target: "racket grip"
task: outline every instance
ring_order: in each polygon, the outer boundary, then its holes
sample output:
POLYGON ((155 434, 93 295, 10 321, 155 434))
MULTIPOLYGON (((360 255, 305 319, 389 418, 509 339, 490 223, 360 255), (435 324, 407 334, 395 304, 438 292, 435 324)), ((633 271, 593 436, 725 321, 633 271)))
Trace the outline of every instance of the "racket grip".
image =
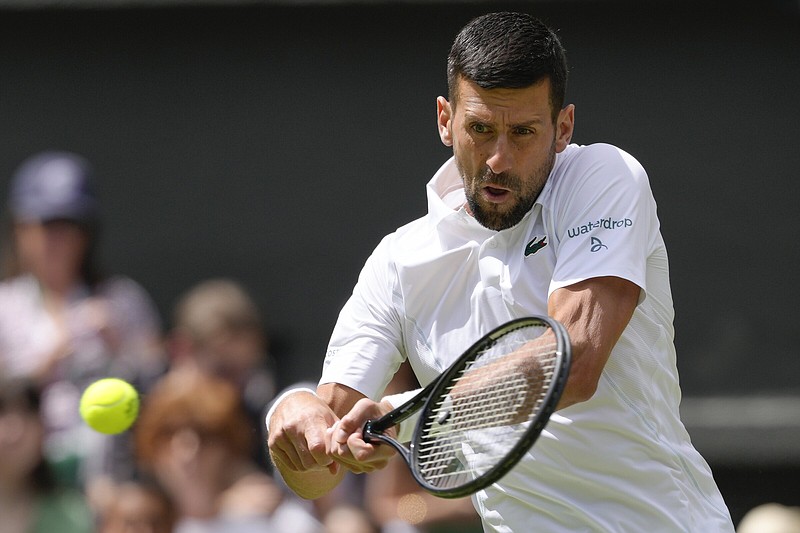
POLYGON ((374 441, 372 429, 372 425, 374 420, 370 419, 365 422, 362 428, 362 437, 365 442, 369 443, 374 441))
POLYGON ((382 433, 377 429, 373 432, 373 425, 377 421, 368 419, 362 427, 362 437, 365 442, 375 444, 384 443, 393 447, 402 457, 408 463, 410 459, 410 455, 408 450, 396 440, 382 433))

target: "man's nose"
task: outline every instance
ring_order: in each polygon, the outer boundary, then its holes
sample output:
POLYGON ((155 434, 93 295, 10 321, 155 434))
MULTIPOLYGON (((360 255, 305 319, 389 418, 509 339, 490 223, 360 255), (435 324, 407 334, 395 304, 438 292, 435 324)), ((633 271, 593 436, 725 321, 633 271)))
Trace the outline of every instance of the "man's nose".
POLYGON ((512 153, 513 147, 507 136, 499 134, 496 138, 489 156, 487 160, 487 165, 493 173, 498 174, 508 171, 512 168, 513 162, 513 155, 512 153))

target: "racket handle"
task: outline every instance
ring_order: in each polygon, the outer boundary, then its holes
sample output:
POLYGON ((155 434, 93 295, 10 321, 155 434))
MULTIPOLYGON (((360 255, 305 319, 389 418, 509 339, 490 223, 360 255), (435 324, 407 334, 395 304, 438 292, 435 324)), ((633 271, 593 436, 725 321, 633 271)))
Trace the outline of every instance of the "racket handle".
POLYGON ((373 441, 374 434, 372 431, 372 427, 374 420, 370 419, 363 424, 362 430, 362 437, 365 442, 369 443, 373 441))
POLYGON ((389 445, 395 449, 403 458, 410 465, 410 455, 408 449, 396 440, 382 433, 372 430, 373 424, 377 421, 373 420, 367 420, 362 428, 362 439, 367 443, 377 444, 384 443, 389 445))

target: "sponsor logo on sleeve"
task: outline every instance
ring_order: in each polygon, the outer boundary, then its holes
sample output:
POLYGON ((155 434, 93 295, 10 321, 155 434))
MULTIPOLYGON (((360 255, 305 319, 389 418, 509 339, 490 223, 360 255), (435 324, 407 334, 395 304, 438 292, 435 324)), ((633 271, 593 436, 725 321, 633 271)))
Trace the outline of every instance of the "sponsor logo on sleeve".
POLYGON ((608 249, 608 248, 599 238, 595 237, 591 237, 591 246, 590 251, 594 253, 598 252, 603 249, 608 249))
POLYGON ((600 229, 610 230, 625 229, 631 227, 634 222, 630 218, 616 219, 611 217, 608 217, 588 222, 587 223, 568 230, 568 237, 572 238, 587 234, 595 230, 600 229))

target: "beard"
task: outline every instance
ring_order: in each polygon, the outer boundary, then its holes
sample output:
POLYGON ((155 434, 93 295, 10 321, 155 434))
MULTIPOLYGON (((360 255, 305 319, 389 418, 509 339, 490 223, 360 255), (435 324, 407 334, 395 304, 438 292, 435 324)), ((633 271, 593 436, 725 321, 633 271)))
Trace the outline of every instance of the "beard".
POLYGON ((462 177, 468 207, 476 221, 486 228, 498 231, 510 228, 518 224, 522 219, 532 208, 543 188, 555 163, 555 143, 548 153, 548 158, 538 167, 525 177, 507 172, 495 174, 486 165, 479 174, 470 176, 465 173, 462 166, 456 157, 456 162, 462 177), (490 183, 508 189, 514 200, 503 204, 498 204, 486 201, 480 193, 484 186, 490 183))

